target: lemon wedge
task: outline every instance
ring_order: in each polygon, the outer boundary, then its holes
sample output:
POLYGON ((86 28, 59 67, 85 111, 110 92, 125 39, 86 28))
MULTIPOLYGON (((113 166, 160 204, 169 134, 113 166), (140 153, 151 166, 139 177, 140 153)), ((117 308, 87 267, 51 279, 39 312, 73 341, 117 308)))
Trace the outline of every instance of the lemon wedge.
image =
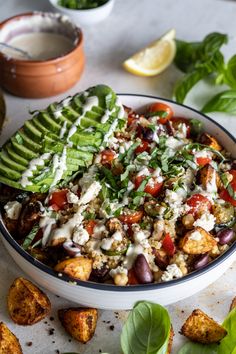
POLYGON ((145 48, 135 54, 125 61, 123 63, 124 68, 131 73, 142 76, 154 76, 160 73, 166 69, 170 65, 173 60, 175 56, 176 51, 175 34, 175 29, 171 29, 159 39, 153 42, 145 48))

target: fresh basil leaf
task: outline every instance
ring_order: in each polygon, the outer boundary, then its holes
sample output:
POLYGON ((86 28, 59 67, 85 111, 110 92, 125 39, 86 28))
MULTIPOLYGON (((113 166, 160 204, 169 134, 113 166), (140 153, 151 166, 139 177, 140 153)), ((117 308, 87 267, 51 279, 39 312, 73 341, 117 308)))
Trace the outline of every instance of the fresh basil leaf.
POLYGON ((212 112, 223 112, 232 114, 236 114, 236 90, 228 90, 220 93, 214 96, 211 100, 207 102, 201 110, 205 113, 212 112))
POLYGON ((216 354, 235 354, 236 352, 236 308, 234 308, 228 315, 224 321, 222 325, 227 331, 227 335, 222 339, 218 348, 218 353, 216 354))
POLYGON ((149 112, 148 113, 148 117, 159 116, 157 117, 165 118, 169 115, 168 114, 166 111, 160 110, 159 111, 149 112))
POLYGON ((187 42, 179 40, 176 40, 177 50, 175 58, 175 64, 182 72, 188 73, 192 72, 196 67, 201 65, 212 59, 216 54, 220 62, 220 66, 222 66, 222 59, 223 57, 219 51, 222 45, 228 42, 228 35, 214 32, 207 35, 202 42, 187 42), (218 57, 221 55, 221 58, 218 57))
POLYGON ((236 193, 231 185, 232 184, 228 184, 227 189, 228 192, 232 199, 233 198, 235 201, 236 199, 236 193))
POLYGON ((117 182, 115 177, 109 169, 103 166, 100 169, 100 171, 103 175, 112 188, 115 190, 117 189, 117 182))
POLYGON ((39 229, 39 225, 37 224, 35 225, 34 225, 32 229, 28 235, 26 237, 22 245, 22 248, 25 250, 29 249, 28 248, 31 244, 37 233, 39 229))
POLYGON ((167 350, 170 333, 171 323, 167 310, 160 305, 149 302, 144 301, 138 302, 130 313, 128 318, 122 330, 121 337, 121 347, 124 354, 132 354, 136 353, 143 354, 166 354, 167 350))
POLYGON ((200 67, 202 68, 195 69, 190 73, 186 75, 179 81, 175 87, 174 92, 174 96, 177 102, 182 103, 183 103, 188 93, 192 88, 195 84, 205 77, 209 75, 211 71, 206 67, 200 67))
POLYGON ((182 71, 186 73, 191 72, 194 68, 195 64, 197 60, 197 50, 198 50, 200 46, 200 42, 187 42, 180 40, 176 39, 176 48, 177 46, 176 55, 174 61, 176 66, 182 71))
POLYGON ((123 161, 123 159, 125 163, 129 163, 130 160, 135 150, 140 144, 140 142, 136 142, 132 144, 127 151, 126 151, 122 154, 119 155, 119 161, 123 161))
MULTIPOLYGON (((190 342, 188 342, 184 344, 184 345, 178 352, 178 354, 217 354, 218 352, 218 346, 219 345, 215 344, 208 345, 204 344, 190 342)), ((224 353, 226 354, 226 352, 224 353)))
POLYGON ((203 122, 199 121, 201 120, 195 119, 190 119, 191 131, 191 135, 194 136, 198 136, 201 132, 203 128, 203 122))
POLYGON ((204 39, 200 48, 201 52, 201 59, 204 59, 204 57, 208 58, 213 56, 216 52, 218 52, 222 45, 227 43, 228 41, 228 35, 216 32, 214 32, 212 33, 208 34, 204 39))
POLYGON ((236 55, 233 55, 228 62, 224 71, 224 76, 223 74, 222 82, 227 84, 228 85, 233 89, 236 89, 236 55))
POLYGON ((134 170, 135 169, 135 165, 128 165, 124 173, 120 175, 120 180, 123 181, 129 176, 130 171, 134 170))

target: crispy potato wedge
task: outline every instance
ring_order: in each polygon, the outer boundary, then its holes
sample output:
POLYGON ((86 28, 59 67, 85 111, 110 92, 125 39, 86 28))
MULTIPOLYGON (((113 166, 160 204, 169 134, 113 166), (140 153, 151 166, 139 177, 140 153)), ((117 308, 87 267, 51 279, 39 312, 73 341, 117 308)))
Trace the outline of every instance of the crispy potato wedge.
POLYGON ((0 322, 0 354, 23 354, 18 338, 15 336, 3 322, 0 322))
POLYGON ((96 328, 98 315, 97 309, 93 308, 69 308, 67 309, 63 309, 58 311, 58 315, 61 322, 66 331, 74 338, 80 342, 85 343, 89 341, 93 336, 96 328))
POLYGON ((235 308, 236 308, 236 296, 232 301, 230 308, 230 312, 231 311, 235 308))
POLYGON ((200 138, 200 143, 201 143, 210 147, 218 151, 220 151, 222 150, 222 146, 220 145, 216 139, 216 138, 211 135, 206 133, 202 133, 202 134, 200 138))
POLYGON ((179 247, 186 253, 189 254, 202 254, 211 251, 217 244, 217 242, 209 232, 200 227, 195 227, 194 229, 186 233, 184 237, 181 239, 179 247), (199 240, 198 238, 199 234, 202 236, 199 240))
POLYGON ((173 342, 174 332, 173 328, 171 325, 170 335, 169 339, 168 346, 166 354, 171 354, 172 346, 173 342))
POLYGON ((81 256, 77 257, 73 258, 67 259, 59 263, 54 267, 55 271, 64 273, 76 279, 87 281, 89 279, 92 269, 92 263, 93 263, 91 259, 81 256))
POLYGON ((8 309, 10 316, 14 322, 20 325, 31 325, 36 323, 43 319, 49 312, 51 308, 50 302, 48 298, 39 288, 29 281, 21 277, 16 279, 15 280, 9 290, 7 299, 8 309))
POLYGON ((181 329, 180 333, 188 338, 193 341, 205 344, 216 343, 226 336, 227 332, 224 328, 203 312, 199 309, 195 309, 192 313, 187 319, 181 329))
POLYGON ((223 188, 222 187, 222 185, 221 180, 218 173, 211 165, 207 164, 198 171, 197 176, 197 181, 202 185, 205 190, 207 190, 208 186, 212 186, 216 185, 217 189, 223 188))

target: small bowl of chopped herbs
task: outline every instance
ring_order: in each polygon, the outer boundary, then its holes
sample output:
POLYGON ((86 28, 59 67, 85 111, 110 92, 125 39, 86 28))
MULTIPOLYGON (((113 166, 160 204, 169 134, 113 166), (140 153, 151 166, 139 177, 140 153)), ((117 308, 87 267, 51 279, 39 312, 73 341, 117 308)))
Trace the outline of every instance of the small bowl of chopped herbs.
POLYGON ((105 19, 110 13, 112 9, 114 4, 114 0, 49 0, 51 4, 57 12, 60 12, 72 18, 73 21, 81 25, 88 25, 97 23, 105 19))

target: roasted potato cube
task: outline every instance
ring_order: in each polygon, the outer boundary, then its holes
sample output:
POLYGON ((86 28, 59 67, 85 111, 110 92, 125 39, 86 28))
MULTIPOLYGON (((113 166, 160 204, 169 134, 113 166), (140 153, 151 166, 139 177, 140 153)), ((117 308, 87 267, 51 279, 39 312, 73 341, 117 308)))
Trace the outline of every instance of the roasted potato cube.
POLYGON ((190 254, 203 254, 208 252, 212 250, 214 248, 213 247, 217 245, 217 241, 214 239, 212 235, 202 228, 200 227, 195 227, 194 229, 186 233, 184 237, 181 239, 180 243, 180 247, 185 253, 190 254))
POLYGON ((54 267, 55 271, 64 273, 76 279, 87 281, 89 279, 92 269, 92 265, 93 263, 91 259, 81 256, 77 257, 73 258, 67 259, 59 263, 54 267))
POLYGON ((231 311, 235 308, 236 308, 236 296, 232 301, 230 308, 230 312, 231 311))
POLYGON ((202 185, 205 190, 211 188, 215 189, 214 188, 216 185, 217 189, 218 189, 222 187, 221 181, 218 172, 210 165, 208 164, 206 165, 198 171, 197 175, 197 179, 198 183, 202 185))
POLYGON ((206 133, 202 133, 202 134, 200 138, 200 143, 201 143, 210 147, 218 151, 220 151, 222 150, 222 146, 220 145, 216 139, 216 138, 211 135, 206 133))
POLYGON ((39 288, 29 281, 21 277, 15 280, 9 289, 7 301, 8 305, 8 309, 10 316, 14 322, 20 325, 31 325, 36 323, 43 319, 49 312, 51 308, 50 302, 48 298, 39 288))
POLYGON ((195 309, 192 313, 187 319, 181 329, 180 333, 188 338, 193 341, 205 344, 216 343, 226 336, 227 332, 224 328, 203 312, 199 309, 195 309))
POLYGON ((98 315, 97 309, 93 308, 70 308, 68 309, 62 309, 58 311, 58 315, 61 322, 66 331, 74 338, 80 342, 85 343, 89 341, 93 336, 96 328, 98 315))
POLYGON ((232 204, 226 202, 222 204, 215 204, 212 206, 213 214, 215 218, 215 221, 217 225, 226 225, 234 220, 235 216, 234 215, 234 208, 232 204))
POLYGON ((18 338, 15 336, 3 322, 0 322, 0 354, 23 354, 18 338))
POLYGON ((171 354, 172 346, 173 342, 174 332, 173 328, 171 325, 170 335, 169 339, 168 346, 166 354, 171 354))

